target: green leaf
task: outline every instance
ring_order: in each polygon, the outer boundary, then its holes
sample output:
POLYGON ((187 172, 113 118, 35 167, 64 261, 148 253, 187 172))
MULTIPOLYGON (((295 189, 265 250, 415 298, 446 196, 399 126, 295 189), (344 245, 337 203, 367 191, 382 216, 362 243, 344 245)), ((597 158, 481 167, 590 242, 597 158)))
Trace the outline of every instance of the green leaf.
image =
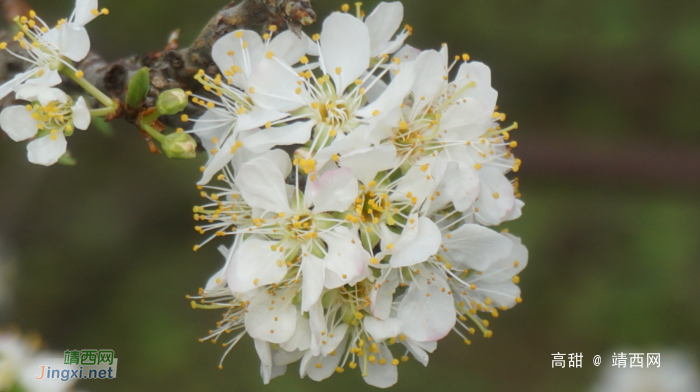
POLYGON ((129 107, 138 108, 142 103, 148 93, 150 86, 150 77, 148 68, 144 67, 137 72, 132 78, 129 83, 126 102, 129 107))
POLYGON ((78 162, 74 159, 69 151, 67 151, 59 158, 58 163, 62 165, 69 166, 75 166, 78 162))

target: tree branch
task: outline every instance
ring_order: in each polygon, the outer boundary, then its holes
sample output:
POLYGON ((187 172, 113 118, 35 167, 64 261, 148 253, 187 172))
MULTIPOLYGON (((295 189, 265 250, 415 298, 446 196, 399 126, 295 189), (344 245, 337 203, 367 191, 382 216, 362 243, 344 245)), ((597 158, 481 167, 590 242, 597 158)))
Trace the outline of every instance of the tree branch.
MULTIPOLYGON (((289 29, 300 36, 302 26, 313 23, 316 17, 309 0, 244 0, 238 4, 231 3, 216 14, 207 24, 191 47, 182 49, 178 47, 179 30, 173 33, 163 50, 130 57, 113 62, 107 62, 98 53, 92 52, 76 66, 85 73, 85 78, 109 96, 121 102, 118 112, 110 120, 120 117, 136 125, 140 113, 154 107, 161 92, 175 88, 179 88, 199 93, 204 91, 200 84, 193 78, 200 69, 213 76, 219 72, 211 57, 212 46, 221 37, 237 29, 248 29, 262 32, 268 30, 271 25, 276 25, 279 32, 289 29), (132 76, 142 67, 148 67, 150 75, 150 89, 142 108, 132 109, 124 104, 128 84, 132 76)), ((0 85, 28 66, 6 53, 0 53, 0 85)), ((24 0, 0 0, 9 20, 18 15, 26 15, 29 8, 24 0)), ((191 116, 195 116, 201 113, 201 107, 191 104, 184 112, 191 116)), ((175 127, 183 125, 176 116, 171 116, 163 121, 175 127)), ((0 33, 0 38, 12 37, 9 32, 0 33)), ((64 84, 78 90, 78 86, 69 82, 64 84)))

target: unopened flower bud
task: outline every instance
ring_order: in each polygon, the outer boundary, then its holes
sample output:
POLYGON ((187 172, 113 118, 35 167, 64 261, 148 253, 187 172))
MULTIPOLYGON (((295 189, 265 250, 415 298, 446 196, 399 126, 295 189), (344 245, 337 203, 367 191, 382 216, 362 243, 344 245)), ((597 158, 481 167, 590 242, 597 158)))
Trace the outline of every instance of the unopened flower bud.
POLYGON ((166 136, 161 144, 164 152, 169 158, 178 159, 190 159, 196 157, 197 142, 187 133, 173 133, 166 136))
POLYGON ((184 110, 188 104, 188 98, 185 92, 181 89, 172 89, 163 92, 159 95, 156 106, 159 113, 166 115, 174 115, 184 110))

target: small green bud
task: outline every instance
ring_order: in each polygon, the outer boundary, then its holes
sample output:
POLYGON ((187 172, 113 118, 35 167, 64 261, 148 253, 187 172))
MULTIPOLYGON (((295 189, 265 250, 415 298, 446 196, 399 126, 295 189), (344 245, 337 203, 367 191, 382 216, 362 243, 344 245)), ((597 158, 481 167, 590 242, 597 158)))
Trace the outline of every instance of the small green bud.
POLYGON ((126 102, 129 107, 136 108, 140 107, 147 95, 150 88, 150 77, 148 68, 144 67, 134 74, 129 83, 126 99, 126 102))
POLYGON ((162 149, 169 158, 178 159, 190 159, 196 157, 197 142, 188 134, 183 132, 184 133, 173 133, 165 137, 161 144, 162 149))
POLYGON ((182 89, 172 89, 163 92, 159 95, 156 106, 158 113, 165 115, 174 115, 184 110, 188 104, 188 97, 182 89))

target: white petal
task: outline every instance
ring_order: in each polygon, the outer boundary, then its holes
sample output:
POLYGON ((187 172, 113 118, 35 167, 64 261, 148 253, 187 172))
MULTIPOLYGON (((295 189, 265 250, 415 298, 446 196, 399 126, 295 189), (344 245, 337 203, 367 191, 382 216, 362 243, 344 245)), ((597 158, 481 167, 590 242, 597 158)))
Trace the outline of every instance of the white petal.
POLYGON ((475 269, 479 271, 484 271, 491 266, 491 264, 510 255, 513 246, 510 240, 502 235, 492 230, 476 224, 465 224, 460 227, 449 234, 450 238, 443 238, 443 246, 448 249, 445 253, 449 262, 458 268, 463 269, 475 269))
POLYGON ((273 52, 276 58, 281 60, 288 65, 292 65, 298 62, 305 53, 307 48, 307 36, 297 37, 291 30, 287 30, 274 37, 265 50, 273 52))
POLYGON ((317 167, 323 167, 331 158, 335 154, 344 154, 369 147, 370 143, 368 139, 368 127, 364 125, 360 125, 348 134, 338 133, 331 145, 322 149, 315 156, 317 167))
POLYGON ((62 155, 66 152, 67 144, 64 134, 60 132, 55 135, 57 140, 53 140, 50 135, 45 136, 29 143, 27 147, 28 153, 28 160, 32 163, 46 166, 50 166, 56 163, 62 155))
POLYGON ((402 62, 408 62, 415 61, 422 52, 420 50, 413 47, 409 45, 404 45, 399 51, 395 53, 394 58, 398 58, 402 62))
POLYGON ((465 98, 452 105, 444 112, 440 124, 440 130, 452 132, 446 136, 463 140, 475 140, 485 134, 493 125, 493 109, 489 110, 480 102, 474 98, 465 98))
POLYGON ((432 353, 436 349, 437 345, 437 341, 427 342, 418 342, 408 337, 403 343, 407 349, 411 352, 415 359, 425 366, 428 366, 429 357, 426 351, 432 353))
POLYGON ((302 258, 301 268, 303 277, 302 286, 302 296, 301 311, 306 312, 319 300, 322 292, 325 279, 325 264, 323 260, 309 253, 308 256, 302 258))
POLYGON ((380 388, 388 388, 396 384, 398 380, 398 367, 393 365, 392 364, 393 356, 391 352, 385 344, 380 344, 380 353, 374 355, 377 356, 377 361, 373 364, 368 362, 365 371, 368 377, 362 377, 367 384, 380 388), (379 363, 379 359, 385 359, 386 363, 382 365, 379 363))
POLYGON ((372 337, 375 342, 382 342, 387 339, 395 337, 401 333, 402 328, 402 324, 401 320, 394 318, 390 318, 384 321, 371 316, 369 316, 364 318, 364 326, 366 330, 372 337))
POLYGON ((496 90, 491 87, 491 72, 489 67, 480 62, 470 62, 468 63, 463 63, 460 67, 455 81, 465 80, 463 81, 474 81, 475 87, 467 90, 463 93, 458 95, 460 98, 465 97, 474 97, 484 105, 486 109, 492 112, 495 108, 497 102, 498 94, 496 90))
POLYGON ((470 208, 479 195, 480 180, 477 172, 473 167, 473 165, 469 166, 461 162, 449 162, 437 187, 435 193, 439 193, 434 203, 435 207, 430 210, 432 212, 436 211, 437 207, 441 208, 445 206, 448 202, 452 202, 457 211, 465 211, 470 208))
MULTIPOLYGON (((309 351, 315 356, 320 355, 321 351, 321 343, 323 336, 327 335, 328 333, 322 301, 317 301, 311 308, 309 311, 309 324, 311 332, 311 345, 309 351)), ((303 366, 300 369, 302 372, 303 366)))
POLYGON ((428 217, 420 217, 414 225, 407 224, 401 238, 397 244, 395 244, 396 251, 393 252, 391 259, 391 266, 394 268, 409 266, 426 261, 431 255, 436 254, 440 246, 442 238, 439 228, 428 217))
POLYGON ((82 96, 78 98, 75 104, 72 108, 73 116, 73 121, 76 128, 82 130, 87 130, 91 122, 91 118, 90 111, 83 97, 82 96))
POLYGON ((349 168, 354 176, 367 186, 376 177, 379 172, 393 168, 396 157, 396 148, 392 143, 378 146, 349 153, 342 156, 339 161, 340 167, 349 168))
POLYGON ((43 75, 36 77, 31 78, 26 81, 25 84, 42 85, 48 87, 55 86, 63 82, 57 70, 53 70, 47 65, 40 70, 34 75, 37 75, 43 71, 43 75))
POLYGON ((329 171, 320 176, 317 180, 309 183, 306 194, 306 201, 308 205, 314 204, 314 213, 329 212, 343 212, 351 208, 357 196, 359 188, 357 180, 349 169, 343 168, 329 171))
POLYGON ((253 296, 248 307, 248 312, 245 317, 245 326, 246 330, 251 337, 273 343, 283 343, 289 340, 293 335, 295 330, 297 317, 297 308, 291 304, 291 297, 284 302, 277 296, 272 296, 265 290, 261 290, 253 296))
POLYGON ((64 56, 76 62, 84 59, 90 51, 90 41, 89 36, 85 28, 81 26, 70 24, 65 24, 60 29, 61 39, 60 44, 59 53, 64 56))
POLYGON ((22 141, 34 137, 38 131, 38 121, 31 117, 31 113, 27 110, 25 106, 12 106, 4 109, 0 114, 0 127, 13 141, 22 141))
POLYGON ((250 76, 249 84, 250 88, 249 92, 254 102, 264 108, 273 109, 284 112, 288 111, 292 111, 304 105, 305 101, 303 93, 305 93, 302 87, 298 84, 301 80, 297 73, 290 67, 274 59, 263 58, 253 70, 250 76))
POLYGON ((377 281, 373 287, 370 296, 370 308, 373 315, 379 319, 384 320, 388 319, 392 309, 393 299, 393 295, 400 282, 398 270, 393 269, 385 279, 381 281, 377 281))
POLYGON ((245 200, 250 206, 267 211, 276 212, 285 212, 290 210, 285 183, 285 177, 277 166, 263 155, 244 164, 240 168, 236 179, 236 183, 241 191, 245 200))
POLYGON ((510 213, 515 205, 515 199, 513 187, 509 180, 495 168, 491 167, 483 167, 479 172, 481 182, 479 196, 474 205, 480 211, 475 215, 480 223, 487 225, 499 225, 510 213))
POLYGON ((223 141, 231 131, 235 123, 235 118, 226 115, 223 111, 215 110, 207 110, 194 124, 192 132, 198 136, 201 141, 204 148, 209 152, 213 149, 218 149, 220 141, 223 141), (218 142, 214 143, 215 138, 218 142))
POLYGON ((437 341, 446 336, 452 329, 456 322, 456 318, 452 295, 448 294, 450 289, 446 281, 437 273, 429 269, 426 263, 419 267, 421 274, 415 274, 412 282, 398 309, 398 317, 403 323, 403 332, 409 337, 418 341, 437 341))
POLYGON ((349 229, 341 226, 333 230, 333 232, 318 235, 325 241, 328 246, 328 252, 324 260, 326 268, 336 273, 338 277, 346 283, 359 276, 363 273, 370 259, 369 253, 362 247, 361 242, 357 235, 349 229))
POLYGON ((314 356, 309 350, 305 355, 301 363, 301 372, 303 368, 303 374, 309 376, 309 378, 315 381, 322 381, 332 376, 335 372, 342 358, 341 353, 335 353, 335 355, 319 356, 314 356))
MULTIPOLYGON (((290 352, 283 350, 277 350, 273 355, 273 360, 276 365, 281 366, 285 366, 298 361, 304 356, 304 351, 296 350, 290 352)), ((280 347, 284 347, 284 344, 281 344, 280 347)), ((289 340, 294 340, 294 337, 291 339, 289 340)), ((300 320, 300 317, 296 318, 300 320)), ((297 324, 298 329, 299 324, 297 324)))
POLYGON ((11 92, 15 90, 15 88, 35 74, 38 70, 32 68, 27 71, 16 75, 10 80, 3 84, 0 88, 0 99, 2 99, 8 95, 11 92))
POLYGON ((446 82, 447 71, 444 66, 442 56, 437 52, 433 50, 422 52, 415 62, 416 81, 413 87, 413 93, 415 100, 414 113, 422 113, 426 107, 432 103, 437 96, 441 93, 446 82))
POLYGON ((310 138, 312 129, 315 125, 315 121, 299 121, 288 125, 273 127, 268 129, 264 128, 248 137, 242 140, 244 146, 252 152, 261 153, 279 145, 283 145, 302 144, 307 142, 310 138))
POLYGON ((252 110, 238 116, 237 120, 236 129, 238 131, 243 131, 261 127, 267 123, 279 120, 289 116, 289 114, 272 109, 265 109, 258 106, 253 106, 252 110))
MULTIPOLYGON (((304 317, 297 317, 297 322, 294 334, 287 342, 280 344, 280 347, 284 350, 291 352, 296 350, 305 351, 309 349, 311 342, 311 332, 309 324, 309 320, 304 317)), ((287 363, 279 363, 285 365, 295 361, 301 357, 298 358, 287 363)))
POLYGON ((267 341, 265 341, 258 339, 254 339, 254 345, 259 357, 261 362, 261 366, 260 370, 261 376, 265 385, 269 384, 271 378, 273 365, 272 356, 270 345, 267 341))
POLYGON ((243 242, 239 248, 235 250, 230 263, 226 271, 226 277, 231 291, 238 293, 245 293, 266 285, 279 283, 283 279, 287 272, 287 264, 279 260, 284 257, 282 253, 274 251, 270 247, 276 243, 273 241, 265 241, 255 238, 249 238, 243 242))
POLYGON ((95 15, 91 12, 98 9, 98 0, 76 0, 76 3, 73 24, 80 26, 84 26, 94 19, 95 19, 95 15))
POLYGON ((324 20, 321 36, 321 69, 332 78, 338 92, 344 92, 347 86, 351 84, 369 68, 370 52, 370 39, 368 29, 362 21, 350 15, 342 13, 334 13, 324 20), (340 75, 335 71, 341 70, 340 75))
POLYGON ((413 84, 416 79, 416 74, 414 71, 413 63, 408 63, 400 68, 399 73, 395 76, 390 84, 382 94, 373 102, 356 112, 357 116, 367 118, 375 116, 375 113, 384 113, 400 106, 410 91, 413 84))
POLYGON ((264 154, 265 159, 266 159, 273 163, 280 171, 285 178, 291 174, 292 168, 292 163, 288 153, 283 150, 279 149, 274 149, 264 154))
MULTIPOLYGON (((374 51, 381 46, 389 41, 400 27, 403 19, 404 11, 402 3, 398 2, 389 3, 381 2, 365 20, 365 23, 369 32, 373 57, 375 56, 374 51)), ((382 53, 377 54, 381 55, 382 53)))
POLYGON ((210 158, 206 165, 201 179, 198 183, 198 185, 203 185, 209 183, 213 177, 217 173, 224 167, 230 163, 234 155, 231 150, 236 144, 237 140, 233 136, 229 136, 227 140, 223 143, 216 153, 212 153, 209 149, 210 158))
POLYGON ((243 74, 237 74, 234 78, 234 85, 247 90, 248 86, 247 77, 251 74, 252 70, 260 61, 264 55, 264 45, 262 39, 256 32, 248 30, 237 30, 222 37, 212 46, 212 57, 222 74, 236 65, 241 68, 243 74), (235 35, 242 32, 242 37, 238 39, 235 35), (247 48, 243 49, 243 42, 247 42, 247 48))

